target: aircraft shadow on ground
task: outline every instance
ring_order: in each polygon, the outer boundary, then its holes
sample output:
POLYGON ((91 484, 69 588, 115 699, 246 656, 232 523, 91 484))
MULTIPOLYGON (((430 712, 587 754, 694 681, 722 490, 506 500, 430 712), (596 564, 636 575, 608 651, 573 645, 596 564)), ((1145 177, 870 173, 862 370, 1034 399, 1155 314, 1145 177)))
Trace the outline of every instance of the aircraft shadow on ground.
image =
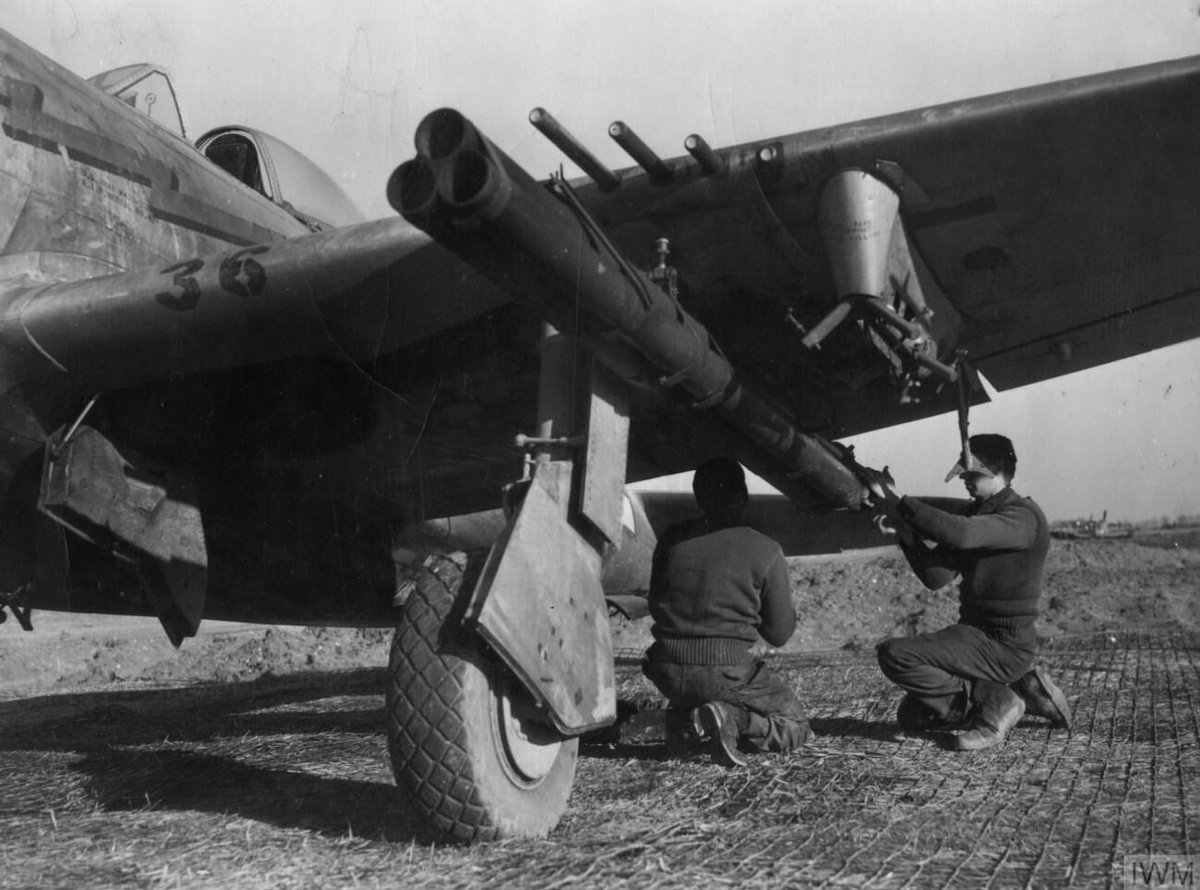
POLYGON ((172 739, 196 741, 214 740, 226 735, 240 736, 251 733, 321 732, 329 730, 375 732, 383 725, 382 700, 386 674, 380 669, 364 669, 272 676, 250 681, 202 684, 170 689, 104 689, 66 694, 37 696, 0 703, 0 724, 8 730, 0 738, 0 751, 37 749, 53 751, 76 750, 81 719, 87 717, 91 727, 114 723, 120 724, 119 744, 141 744, 158 739, 163 728, 170 728, 172 739), (268 710, 341 696, 378 694, 381 709, 346 711, 323 710, 317 703, 311 710, 294 710, 280 713, 268 710), (140 719, 122 719, 135 715, 140 719))
MULTIPOLYGON (((382 699, 386 673, 378 668, 349 671, 289 675, 251 681, 167 689, 80 692, 0 703, 0 752, 45 752, 72 755, 62 768, 83 779, 88 800, 110 811, 134 811, 148 808, 219 813, 263 822, 283 828, 299 828, 338 837, 352 836, 394 842, 425 839, 426 831, 406 812, 400 792, 390 781, 369 781, 317 775, 304 769, 327 748, 341 760, 378 756, 386 719, 382 699), (320 702, 333 696, 379 696, 378 706, 322 710, 320 702), (249 747, 282 762, 281 766, 248 764, 241 755, 249 747), (296 752, 294 769, 287 766, 291 751, 296 752), (230 753, 209 753, 205 747, 225 749, 230 753), (312 701, 311 709, 294 709, 312 701), (267 747, 252 740, 269 740, 267 747)), ((19 764, 0 771, 0 787, 22 781, 19 764)))
POLYGON ((71 768, 86 776, 90 795, 108 811, 137 811, 147 808, 231 815, 289 829, 301 829, 336 837, 352 836, 373 840, 404 842, 423 838, 422 825, 405 807, 401 794, 394 784, 319 776, 306 772, 244 764, 234 757, 184 751, 150 752, 111 748, 93 751, 71 768))

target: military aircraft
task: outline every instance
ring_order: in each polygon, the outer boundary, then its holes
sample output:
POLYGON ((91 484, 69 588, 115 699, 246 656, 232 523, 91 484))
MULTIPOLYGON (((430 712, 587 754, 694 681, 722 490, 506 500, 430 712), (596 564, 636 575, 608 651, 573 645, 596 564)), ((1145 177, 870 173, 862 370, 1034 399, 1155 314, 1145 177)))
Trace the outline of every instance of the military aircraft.
POLYGON ((1070 520, 1052 524, 1050 531, 1052 537, 1065 539, 1118 538, 1116 539, 1130 538, 1134 536, 1134 528, 1128 524, 1118 523, 1110 524, 1107 518, 1107 509, 1098 521, 1093 518, 1070 520))
POLYGON ((1200 98, 1200 58, 1136 68, 719 149, 692 133, 679 157, 661 158, 621 121, 608 130, 634 163, 612 171, 543 108, 529 119, 587 174, 537 182, 456 110, 432 110, 386 188, 396 217, 364 221, 330 178, 292 147, 249 127, 223 127, 187 142, 169 78, 155 65, 133 65, 83 80, 0 31, 0 604, 28 627, 32 609, 157 615, 176 645, 207 619, 396 627, 386 691, 388 745, 397 782, 430 828, 459 841, 545 833, 561 818, 574 778, 579 736, 615 719, 613 656, 605 597, 640 587, 654 539, 650 508, 625 484, 688 469, 715 452, 734 456, 789 498, 793 528, 831 544, 869 532, 867 476, 838 438, 972 405, 986 398, 978 374, 1002 391, 1198 336, 1200 137, 1188 114, 1200 98))

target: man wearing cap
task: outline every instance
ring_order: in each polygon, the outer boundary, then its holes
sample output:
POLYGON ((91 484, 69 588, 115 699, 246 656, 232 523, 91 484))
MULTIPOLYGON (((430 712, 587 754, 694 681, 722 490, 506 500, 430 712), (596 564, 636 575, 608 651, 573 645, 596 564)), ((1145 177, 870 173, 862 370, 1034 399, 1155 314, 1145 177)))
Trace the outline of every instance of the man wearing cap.
POLYGON ((697 734, 708 736, 714 760, 732 767, 747 763, 739 751, 739 740, 756 750, 788 751, 807 741, 812 734, 804 710, 793 692, 749 652, 760 635, 770 646, 782 646, 794 632, 796 620, 786 562, 778 543, 742 523, 748 495, 742 466, 728 458, 714 458, 702 464, 694 473, 693 492, 704 516, 672 526, 660 536, 653 558, 649 602, 654 641, 647 654, 643 672, 667 698, 677 726, 685 713, 697 734))
POLYGON ((957 750, 985 749, 998 744, 1026 713, 1047 718, 1054 726, 1069 727, 1071 714, 1065 697, 1042 668, 1033 667, 1038 643, 1034 629, 1050 537, 1045 515, 1032 499, 1018 495, 1011 487, 1017 460, 1010 439, 996 434, 973 435, 946 481, 959 477, 972 499, 946 511, 912 497, 900 497, 882 480, 869 487, 895 526, 902 551, 922 582, 930 589, 940 589, 959 575, 960 618, 957 624, 932 633, 888 639, 877 647, 878 663, 886 676, 906 691, 896 718, 904 731, 964 730, 953 738, 957 750))

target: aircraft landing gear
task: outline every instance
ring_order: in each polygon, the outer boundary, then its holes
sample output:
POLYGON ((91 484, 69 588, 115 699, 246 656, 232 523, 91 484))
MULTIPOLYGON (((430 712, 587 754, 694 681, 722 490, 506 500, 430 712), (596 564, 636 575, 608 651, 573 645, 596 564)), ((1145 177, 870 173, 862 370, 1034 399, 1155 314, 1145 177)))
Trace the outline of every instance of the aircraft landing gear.
POLYGON ((512 836, 545 836, 564 813, 576 770, 578 735, 611 723, 617 712, 611 636, 604 605, 601 547, 620 542, 628 413, 609 381, 593 378, 591 355, 573 339, 546 326, 543 332, 543 367, 539 390, 537 450, 519 501, 513 499, 507 524, 488 551, 434 556, 397 590, 394 602, 402 611, 391 653, 387 699, 389 748, 397 784, 408 793, 425 825, 442 837, 466 842, 512 836), (576 390, 577 381, 589 381, 586 389, 576 390))
POLYGON ((404 603, 391 650, 386 698, 389 752, 397 785, 408 794, 423 823, 441 838, 467 842, 517 836, 545 836, 564 812, 575 774, 578 739, 563 737, 534 705, 531 696, 475 635, 460 629, 464 599, 457 596, 466 578, 471 586, 482 567, 486 552, 431 557, 404 603))

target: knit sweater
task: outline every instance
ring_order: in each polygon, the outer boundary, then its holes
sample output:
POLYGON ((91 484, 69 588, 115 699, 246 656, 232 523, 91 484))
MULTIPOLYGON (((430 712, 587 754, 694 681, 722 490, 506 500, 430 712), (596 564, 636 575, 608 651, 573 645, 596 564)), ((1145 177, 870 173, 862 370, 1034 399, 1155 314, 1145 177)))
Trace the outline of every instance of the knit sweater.
POLYGON ((656 640, 649 657, 681 664, 740 664, 750 660, 749 649, 759 635, 771 645, 780 646, 790 638, 797 625, 786 561, 777 542, 746 526, 723 524, 707 517, 682 523, 668 529, 659 540, 653 559, 649 607, 653 622, 652 633, 656 640))
POLYGON ((1037 641, 1032 628, 1037 617, 1044 565, 1051 540, 1047 520, 1036 503, 1007 487, 981 503, 964 502, 957 512, 939 509, 907 496, 900 501, 899 514, 924 538, 934 543, 932 548, 920 541, 901 546, 909 562, 924 584, 931 589, 941 588, 960 575, 960 623, 978 627, 1001 641, 1031 646, 1037 641))

